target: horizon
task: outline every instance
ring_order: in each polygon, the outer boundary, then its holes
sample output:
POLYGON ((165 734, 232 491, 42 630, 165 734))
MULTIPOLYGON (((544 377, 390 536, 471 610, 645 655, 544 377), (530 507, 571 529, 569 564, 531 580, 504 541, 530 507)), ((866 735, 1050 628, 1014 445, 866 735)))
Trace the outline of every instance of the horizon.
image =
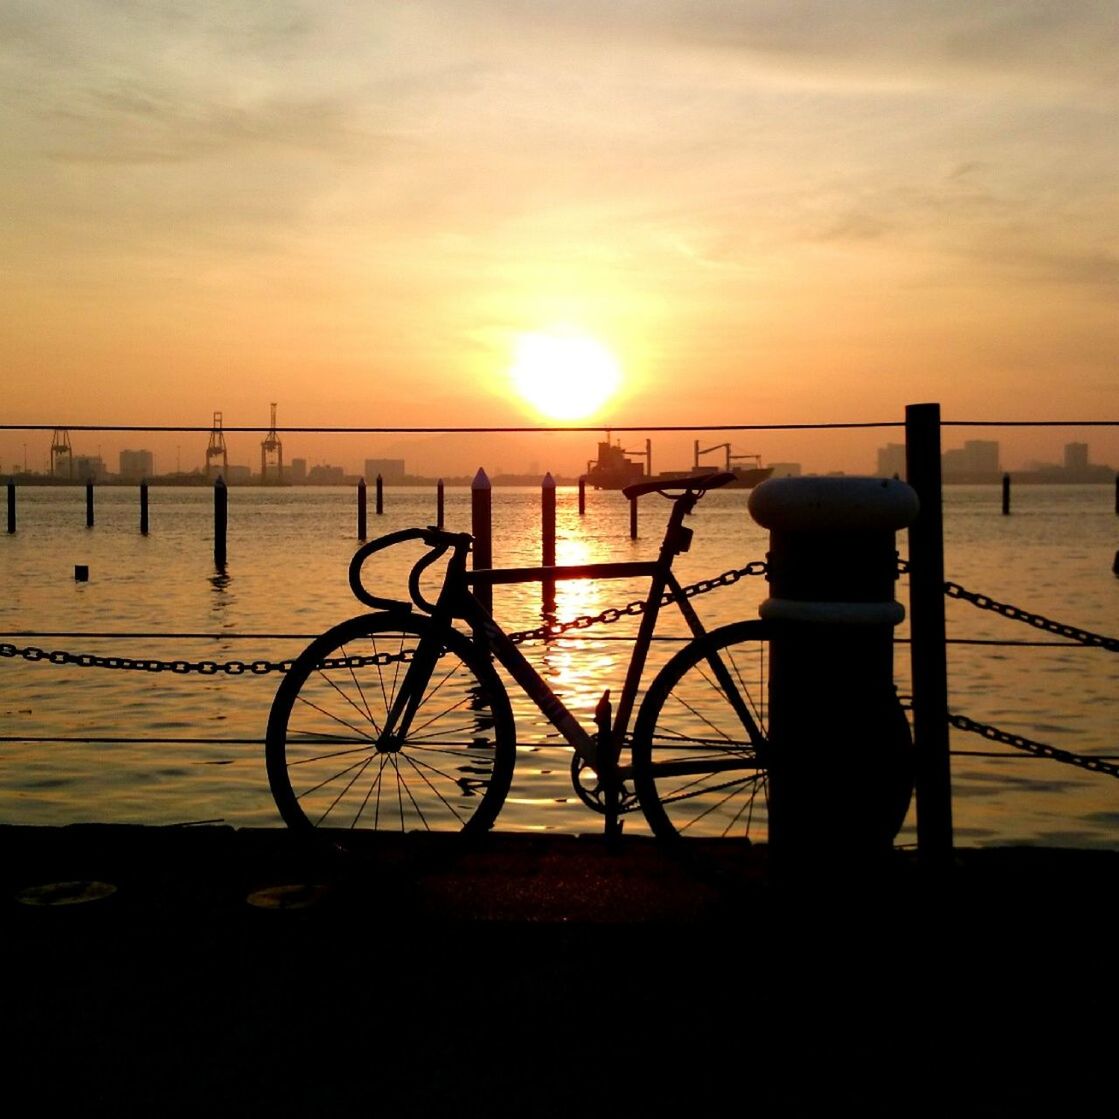
MULTIPOLYGON (((480 466, 491 478, 503 474, 578 477, 606 431, 457 433, 436 431, 411 435, 317 434, 349 448, 333 455, 328 445, 323 454, 300 453, 298 440, 315 437, 315 433, 285 434, 282 424, 276 427, 284 447, 285 471, 295 459, 304 459, 308 469, 318 465, 341 467, 347 475, 362 475, 365 459, 403 459, 405 474, 428 477, 471 477, 480 466), (542 447, 550 443, 554 452, 550 459, 542 447), (473 454, 463 449, 463 443, 475 449, 473 454), (581 447, 589 453, 579 459, 581 447)), ((876 474, 877 449, 904 442, 904 428, 869 428, 841 431, 651 432, 654 472, 691 467, 694 438, 709 449, 702 459, 716 464, 726 434, 736 455, 747 442, 809 452, 806 456, 763 454, 762 464, 797 463, 805 474, 876 474), (814 435, 847 435, 848 448, 838 462, 828 459, 827 452, 812 448, 814 435)), ((969 441, 994 442, 999 445, 999 471, 1022 472, 1062 463, 1064 447, 1070 443, 1086 443, 1091 466, 1118 468, 1095 452, 1101 435, 1110 434, 1110 428, 1069 426, 1001 429, 964 429, 942 426, 942 452, 957 450, 969 441), (1014 457, 1008 456, 1006 433, 1016 436, 1014 457)), ((118 441, 96 440, 97 431, 78 431, 70 435, 74 458, 99 457, 108 475, 117 475, 121 451, 150 451, 154 457, 152 477, 205 471, 206 434, 199 432, 159 433, 156 439, 135 439, 145 432, 129 432, 118 441)), ((240 432, 224 429, 230 467, 247 468, 259 478, 261 432, 240 432)), ((36 430, 28 441, 27 473, 50 474, 50 435, 36 430)), ((641 431, 612 433, 612 442, 621 442, 632 457, 640 457, 645 443, 641 431)), ((0 459, 0 477, 23 472, 23 454, 0 459)))

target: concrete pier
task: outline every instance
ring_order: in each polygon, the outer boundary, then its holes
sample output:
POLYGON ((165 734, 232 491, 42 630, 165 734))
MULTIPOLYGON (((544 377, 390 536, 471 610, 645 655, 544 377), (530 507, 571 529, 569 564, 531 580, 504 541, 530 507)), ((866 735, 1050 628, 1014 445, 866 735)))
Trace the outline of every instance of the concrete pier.
POLYGON ((1110 1039, 1088 1011, 1113 1004, 1115 970, 1082 945, 1098 944, 1119 862, 1116 852, 968 849, 947 877, 925 878, 907 853, 874 884, 840 877, 810 895, 784 892, 768 879, 765 848, 694 840, 671 850, 634 837, 607 848, 602 839, 496 834, 472 844, 429 834, 309 845, 283 829, 77 827, 56 829, 0 828, 4 901, 0 914, 8 962, 2 1044, 11 1074, 45 1104, 81 1106, 83 1114, 353 1114, 371 1107, 392 1117, 451 1114, 484 1104, 488 1114, 719 1114, 748 1107, 751 1114, 1037 1114, 1084 1114, 1111 1077, 1110 1039), (29 885, 104 880, 116 891, 87 905, 32 906, 16 899, 29 885), (914 1009, 942 1017, 944 1028, 929 1029, 914 1009), (1069 983, 1069 963, 1089 979, 1069 983))

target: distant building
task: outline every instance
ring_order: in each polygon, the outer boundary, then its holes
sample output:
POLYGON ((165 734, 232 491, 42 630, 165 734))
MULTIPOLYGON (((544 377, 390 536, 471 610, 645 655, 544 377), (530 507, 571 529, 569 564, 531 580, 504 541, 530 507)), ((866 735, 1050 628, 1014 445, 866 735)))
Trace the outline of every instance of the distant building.
POLYGON ((343 466, 317 465, 307 470, 306 484, 323 485, 341 485, 346 481, 343 466))
POLYGON ((152 452, 145 450, 122 450, 119 454, 119 475, 122 481, 139 481, 151 477, 154 472, 154 458, 152 452))
POLYGON ((73 477, 78 480, 98 482, 103 481, 107 474, 103 460, 100 456, 80 455, 75 455, 72 460, 73 466, 73 477))
POLYGON ((942 455, 942 473, 947 478, 980 481, 989 480, 1000 473, 999 457, 1000 447, 997 441, 971 440, 965 442, 962 448, 945 451, 942 455))
POLYGON ((379 474, 384 482, 398 482, 404 479, 405 471, 405 459, 366 459, 364 463, 364 476, 367 482, 374 481, 379 474))
POLYGON ((307 462, 305 458, 294 458, 291 462, 289 472, 289 479, 292 484, 302 484, 306 482, 307 476, 307 462))
POLYGON ((236 485, 249 484, 252 480, 252 472, 251 467, 244 465, 238 465, 230 464, 227 469, 224 480, 229 485, 236 485))
POLYGON ((895 476, 902 479, 906 478, 906 448, 904 444, 890 443, 878 449, 877 458, 876 476, 891 478, 895 476))
POLYGON ((1064 448, 1064 468, 1069 471, 1084 472, 1088 470, 1089 464, 1089 448, 1087 443, 1067 443, 1064 448))
POLYGON ((768 464, 772 469, 771 477, 777 478, 784 477, 800 477, 802 473, 802 465, 797 462, 775 462, 768 464))

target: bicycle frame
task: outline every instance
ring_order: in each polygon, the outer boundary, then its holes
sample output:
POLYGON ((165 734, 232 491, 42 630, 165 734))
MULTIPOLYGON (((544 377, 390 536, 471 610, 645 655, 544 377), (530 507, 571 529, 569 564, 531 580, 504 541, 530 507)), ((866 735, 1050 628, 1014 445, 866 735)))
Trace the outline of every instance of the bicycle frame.
MULTIPOLYGON (((647 561, 470 570, 465 565, 470 537, 448 534, 444 546, 418 563, 410 580, 414 599, 429 609, 434 623, 433 640, 417 649, 385 732, 406 735, 426 682, 433 670, 439 651, 438 635, 442 626, 451 627, 455 618, 465 621, 476 635, 475 640, 486 646, 574 751, 600 778, 616 784, 630 777, 630 768, 617 766, 617 758, 629 727, 660 611, 670 600, 678 607, 695 639, 708 633, 672 571, 674 557, 690 547, 692 532, 682 524, 703 493, 688 489, 675 498, 657 560, 647 561), (614 719, 602 718, 597 736, 589 734, 470 590, 476 586, 587 579, 612 579, 648 577, 651 581, 614 719), (454 548, 436 604, 427 603, 418 592, 418 574, 449 547, 454 548)), ((761 734, 722 661, 714 657, 708 663, 753 737, 761 734)))

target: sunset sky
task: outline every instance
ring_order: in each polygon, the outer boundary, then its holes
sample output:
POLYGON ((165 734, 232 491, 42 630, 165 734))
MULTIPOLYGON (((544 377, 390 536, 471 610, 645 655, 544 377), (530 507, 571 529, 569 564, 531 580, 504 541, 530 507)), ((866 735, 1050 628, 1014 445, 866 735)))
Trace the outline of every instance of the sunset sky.
MULTIPOLYGON (((510 371, 522 335, 562 328, 608 347, 622 370, 622 387, 593 423, 773 423, 901 419, 906 402, 937 400, 954 419, 1119 419, 1117 191, 1119 180, 1119 21, 1113 0, 648 0, 419 0, 407 3, 64 2, 0 0, 0 161, 3 423, 206 424, 216 408, 231 426, 267 423, 269 401, 279 401, 281 425, 508 425, 542 422, 512 387, 510 371)), ((874 447, 902 436, 881 432, 860 439, 735 437, 737 446, 822 469, 871 470, 874 447)), ((1094 459, 1119 465, 1119 431, 947 432, 945 442, 998 437, 1007 464, 1058 456, 1065 440, 1089 441, 1094 459)), ((364 455, 414 446, 398 439, 352 441, 290 436, 285 453, 357 467, 364 455)), ((105 436, 74 438, 78 453, 144 445, 200 466, 206 436, 105 436)), ((38 468, 49 436, 0 432, 0 467, 6 471, 27 445, 38 468)), ((658 467, 682 466, 691 436, 661 441, 658 467)), ((472 469, 475 447, 409 468, 472 469)), ((544 444, 505 454, 506 470, 549 458, 544 444)), ((244 436, 233 460, 259 462, 258 437, 244 436)), ((559 470, 594 452, 590 435, 559 470)))

